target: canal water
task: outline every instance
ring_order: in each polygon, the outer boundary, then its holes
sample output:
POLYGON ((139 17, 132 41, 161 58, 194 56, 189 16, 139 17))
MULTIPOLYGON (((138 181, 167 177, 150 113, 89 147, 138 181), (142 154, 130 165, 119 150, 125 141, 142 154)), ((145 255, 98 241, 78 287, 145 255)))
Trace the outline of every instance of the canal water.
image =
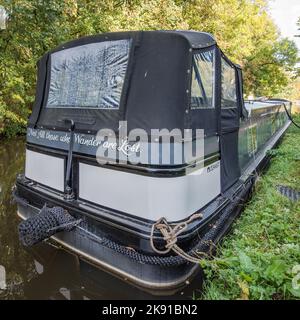
MULTIPOLYGON (((19 242, 17 228, 19 221, 16 205, 12 198, 12 191, 15 181, 16 175, 24 171, 25 151, 25 139, 21 137, 15 139, 5 140, 0 140, 0 299, 50 299, 54 300, 87 299, 155 299, 155 297, 136 288, 104 272, 82 260, 77 256, 55 247, 48 242, 44 242, 26 250, 19 242)), ((159 299, 191 299, 200 295, 199 289, 202 281, 198 278, 183 291, 171 297, 159 297, 159 299)))

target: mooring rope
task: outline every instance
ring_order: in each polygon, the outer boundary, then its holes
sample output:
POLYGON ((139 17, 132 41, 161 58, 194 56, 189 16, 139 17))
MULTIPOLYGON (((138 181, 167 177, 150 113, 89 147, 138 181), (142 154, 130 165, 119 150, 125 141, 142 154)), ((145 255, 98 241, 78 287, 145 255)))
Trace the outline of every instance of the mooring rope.
MULTIPOLYGON (((152 247, 153 251, 161 255, 169 253, 171 250, 184 259, 190 262, 195 263, 199 263, 199 258, 193 256, 187 253, 177 245, 177 237, 187 228, 189 223, 193 222, 194 220, 199 219, 203 217, 202 212, 197 214, 193 214, 187 221, 171 225, 164 217, 160 218, 157 222, 152 225, 150 239, 151 249, 152 247), (167 249, 162 250, 158 249, 154 244, 154 233, 155 229, 159 230, 163 236, 164 241, 166 241, 165 248, 167 249)), ((197 254, 202 254, 207 255, 203 252, 197 252, 197 254)))

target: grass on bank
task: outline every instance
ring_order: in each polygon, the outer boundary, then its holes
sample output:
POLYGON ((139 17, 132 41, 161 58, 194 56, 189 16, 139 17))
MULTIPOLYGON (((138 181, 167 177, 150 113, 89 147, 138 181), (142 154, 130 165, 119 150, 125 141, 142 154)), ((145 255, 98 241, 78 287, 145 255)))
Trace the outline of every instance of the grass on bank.
MULTIPOLYGON (((300 190, 300 129, 291 125, 279 147, 272 152, 273 156, 270 167, 266 173, 260 177, 253 197, 233 227, 232 233, 228 235, 218 249, 217 256, 211 260, 206 260, 202 262, 206 276, 204 287, 204 292, 201 299, 300 299, 300 202, 293 202, 278 193, 275 185, 282 184, 300 190)), ((295 120, 300 124, 300 116, 295 116, 295 120)))

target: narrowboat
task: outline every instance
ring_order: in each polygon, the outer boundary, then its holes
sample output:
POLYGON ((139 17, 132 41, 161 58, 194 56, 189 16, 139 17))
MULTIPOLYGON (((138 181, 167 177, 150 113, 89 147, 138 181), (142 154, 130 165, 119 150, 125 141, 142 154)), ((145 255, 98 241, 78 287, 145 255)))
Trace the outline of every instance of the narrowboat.
POLYGON ((270 149, 274 148, 290 124, 287 112, 292 108, 289 101, 279 99, 243 101, 243 80, 241 67, 230 61, 218 46, 213 36, 207 33, 192 31, 134 31, 102 34, 78 39, 64 44, 47 53, 39 60, 35 103, 28 122, 27 135, 25 173, 18 175, 14 194, 18 207, 18 215, 23 219, 19 226, 20 241, 27 247, 41 241, 52 241, 102 269, 140 288, 158 295, 173 294, 191 282, 200 270, 199 260, 214 253, 215 246, 228 231, 249 198, 258 175, 266 166, 270 158, 270 149))

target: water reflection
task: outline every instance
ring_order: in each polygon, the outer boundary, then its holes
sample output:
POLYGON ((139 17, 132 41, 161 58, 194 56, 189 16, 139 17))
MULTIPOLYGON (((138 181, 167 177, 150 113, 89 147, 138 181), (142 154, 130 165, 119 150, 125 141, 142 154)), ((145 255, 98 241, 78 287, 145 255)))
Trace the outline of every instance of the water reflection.
MULTIPOLYGON (((43 243, 33 247, 30 251, 34 260, 35 270, 38 275, 27 282, 24 288, 24 296, 29 299, 53 299, 57 300, 74 299, 78 300, 99 299, 113 300, 114 299, 155 299, 155 297, 132 286, 97 268, 74 255, 52 247, 48 244, 43 243)), ((193 291, 190 287, 187 292, 182 292, 171 298, 182 299, 192 298, 193 291)), ((160 299, 170 299, 170 297, 160 297, 160 299)))
MULTIPOLYGON (((0 142, 0 264, 5 271, 6 288, 0 288, 0 299, 53 299, 57 300, 84 299, 153 299, 154 297, 120 280, 80 259, 76 256, 54 246, 44 242, 25 250, 19 243, 17 232, 17 226, 19 222, 16 212, 16 205, 12 202, 11 192, 15 181, 16 175, 24 170, 24 160, 25 140, 21 138, 0 142)), ((189 299, 196 294, 200 286, 200 279, 196 279, 184 292, 180 292, 171 298, 189 299)))
POLYGON ((23 296, 22 284, 34 275, 34 267, 32 258, 23 250, 18 241, 16 226, 18 222, 18 219, 16 215, 16 205, 12 203, 11 191, 15 181, 16 173, 23 171, 24 161, 24 138, 16 139, 4 141, 0 141, 0 264, 6 269, 6 280, 7 290, 0 290, 0 298, 22 298, 23 296))

